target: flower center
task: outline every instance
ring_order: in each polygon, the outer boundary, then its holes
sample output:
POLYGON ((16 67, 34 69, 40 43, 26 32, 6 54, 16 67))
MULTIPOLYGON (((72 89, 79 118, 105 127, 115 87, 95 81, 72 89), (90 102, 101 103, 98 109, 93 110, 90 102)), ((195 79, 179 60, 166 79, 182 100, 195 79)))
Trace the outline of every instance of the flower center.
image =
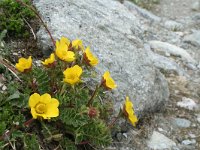
POLYGON ((37 113, 40 114, 41 114, 45 113, 47 108, 46 109, 46 104, 42 103, 38 103, 35 108, 37 113))
POLYGON ((72 80, 75 80, 77 78, 75 74, 70 74, 69 78, 72 80))

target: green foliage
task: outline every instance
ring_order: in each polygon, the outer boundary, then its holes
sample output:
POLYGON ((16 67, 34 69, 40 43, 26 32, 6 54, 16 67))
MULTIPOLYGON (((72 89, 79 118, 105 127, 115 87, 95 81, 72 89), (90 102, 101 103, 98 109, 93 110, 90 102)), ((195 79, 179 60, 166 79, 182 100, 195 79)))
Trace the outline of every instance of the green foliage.
POLYGON ((0 51, 1 55, 0 56, 4 57, 5 58, 10 58, 11 50, 6 44, 4 41, 5 36, 6 38, 7 30, 3 30, 1 33, 1 27, 0 29, 0 51))
MULTIPOLYGON (((46 71, 39 68, 35 68, 33 72, 33 75, 37 82, 38 83, 35 83, 37 87, 36 87, 39 93, 42 94, 46 93, 50 93, 50 79, 47 72, 46 71)), ((34 82, 33 80, 32 82, 34 82)))
POLYGON ((24 149, 27 150, 39 150, 39 144, 37 138, 38 137, 34 134, 30 135, 25 135, 24 138, 24 149))
POLYGON ((111 143, 112 139, 111 138, 109 129, 107 128, 105 123, 101 120, 91 119, 88 123, 84 125, 79 127, 76 131, 75 143, 77 144, 84 140, 87 141, 87 140, 91 142, 91 144, 98 146, 105 145, 103 146, 107 146, 111 143))
MULTIPOLYGON (((5 135, 6 131, 10 131, 6 138, 10 141, 11 144, 16 145, 16 148, 31 149, 39 149, 41 143, 47 148, 58 147, 69 150, 75 150, 83 145, 85 146, 92 145, 92 147, 101 148, 104 146, 108 146, 112 141, 109 125, 107 119, 110 114, 109 110, 112 106, 106 102, 105 104, 101 99, 106 99, 105 88, 100 85, 102 81, 96 82, 96 90, 89 86, 87 81, 91 78, 95 77, 93 69, 82 61, 83 51, 76 51, 76 63, 85 71, 81 79, 82 81, 72 86, 72 85, 63 82, 64 74, 63 76, 63 71, 73 65, 57 59, 56 65, 50 66, 40 66, 40 67, 32 65, 32 67, 26 72, 18 74, 19 78, 24 81, 17 80, 6 68, 2 68, 2 74, 6 77, 7 85, 7 90, 0 94, 0 135, 5 141, 0 143, 2 147, 6 145, 5 135), (26 125, 32 117, 30 112, 29 103, 29 98, 33 93, 37 93, 40 95, 47 93, 59 101, 59 116, 47 121, 40 118, 32 123, 29 128, 26 125)), ((12 145, 8 145, 9 148, 12 145)))
MULTIPOLYGON (((1 0, 0 3, 0 32, 1 32, 6 29, 8 32, 8 34, 16 36, 25 36, 29 34, 28 30, 27 29, 26 24, 24 20, 26 19, 30 19, 34 17, 35 16, 33 12, 27 8, 26 8, 22 6, 14 0, 1 0)), ((30 0, 24 0, 22 1, 29 5, 31 5, 30 0)))

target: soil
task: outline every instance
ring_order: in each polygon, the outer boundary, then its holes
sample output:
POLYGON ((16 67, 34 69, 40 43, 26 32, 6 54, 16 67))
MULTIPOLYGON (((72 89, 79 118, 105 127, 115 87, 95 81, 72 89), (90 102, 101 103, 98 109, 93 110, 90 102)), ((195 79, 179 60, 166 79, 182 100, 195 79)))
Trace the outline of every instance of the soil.
POLYGON ((38 59, 43 57, 42 51, 39 50, 37 46, 37 41, 36 34, 39 29, 41 25, 40 20, 36 18, 27 21, 29 24, 30 25, 26 24, 26 28, 29 32, 29 36, 27 37, 13 37, 8 35, 5 40, 5 41, 11 52, 10 54, 11 54, 8 59, 14 64, 17 62, 20 57, 26 57, 31 56, 38 59))

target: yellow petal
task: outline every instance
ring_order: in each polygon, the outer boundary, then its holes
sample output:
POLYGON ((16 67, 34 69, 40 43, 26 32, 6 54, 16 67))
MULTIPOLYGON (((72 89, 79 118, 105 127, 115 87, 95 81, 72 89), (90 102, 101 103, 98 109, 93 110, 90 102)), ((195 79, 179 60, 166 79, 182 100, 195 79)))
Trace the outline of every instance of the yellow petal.
POLYGON ((44 118, 42 119, 48 119, 45 113, 43 114, 37 114, 37 116, 42 117, 44 118))
POLYGON ((51 95, 47 93, 46 93, 42 95, 41 94, 40 101, 42 103, 47 104, 51 102, 51 95))
POLYGON ((136 124, 138 121, 137 117, 134 115, 132 116, 130 116, 129 119, 132 125, 135 126, 136 126, 136 124))
POLYGON ((65 61, 70 62, 74 61, 75 60, 75 56, 74 52, 70 51, 67 51, 65 58, 65 61))
POLYGON ((132 125, 135 126, 138 121, 138 119, 134 112, 133 108, 133 104, 130 100, 129 97, 126 97, 125 106, 125 110, 128 115, 128 118, 132 125))
POLYGON ((33 57, 29 56, 28 61, 28 67, 31 67, 32 65, 32 58, 33 57))
POLYGON ((89 64, 92 66, 94 66, 98 64, 98 60, 97 57, 94 56, 90 50, 90 49, 91 48, 87 47, 84 53, 85 53, 88 60, 89 60, 89 64))
POLYGON ((68 47, 70 44, 70 40, 69 39, 65 37, 61 37, 60 42, 60 44, 67 44, 68 47))
POLYGON ((25 69, 30 69, 32 65, 32 59, 30 55, 28 59, 24 58, 21 58, 19 59, 17 64, 15 65, 17 69, 21 72, 24 72, 25 69))
POLYGON ((60 42, 57 40, 56 41, 56 48, 59 47, 60 42))
POLYGON ((51 103, 48 103, 47 106, 47 110, 45 114, 46 114, 46 116, 50 118, 51 117, 57 117, 59 114, 59 109, 57 108, 59 104, 58 100, 53 98, 51 101, 51 103))
POLYGON ((106 87, 107 87, 111 89, 113 89, 117 87, 117 84, 116 86, 115 82, 111 77, 109 72, 107 71, 106 71, 103 76, 103 77, 105 81, 106 87))
POLYGON ((31 113, 33 118, 36 119, 37 119, 37 114, 35 110, 35 108, 31 108, 31 113))
POLYGON ((70 68, 67 68, 63 73, 65 77, 64 77, 63 81, 72 85, 74 85, 76 83, 80 82, 80 77, 82 73, 83 72, 81 67, 77 65, 74 66, 70 68))
POLYGON ((80 79, 76 77, 77 78, 70 79, 72 78, 64 78, 64 80, 63 81, 72 85, 74 85, 74 84, 79 82, 80 80, 80 79))
POLYGON ((114 81, 113 79, 107 79, 106 82, 106 86, 110 88, 111 89, 113 89, 117 87, 117 86, 114 81))
POLYGON ((19 64, 16 64, 15 67, 16 67, 18 71, 23 72, 24 72, 24 67, 19 64))
POLYGON ((35 93, 31 95, 29 99, 29 107, 32 107, 30 108, 34 107, 35 107, 35 106, 40 100, 40 95, 37 93, 35 93))
POLYGON ((42 64, 45 65, 49 65, 53 63, 54 63, 55 59, 55 55, 52 53, 49 58, 45 59, 44 63, 42 60, 42 64))
POLYGON ((107 71, 106 71, 103 76, 104 79, 110 78, 110 73, 107 71))
POLYGON ((72 42, 72 47, 75 47, 73 48, 78 49, 80 47, 82 51, 84 48, 82 42, 82 40, 78 39, 74 40, 72 42))
POLYGON ((76 64, 73 68, 77 75, 78 76, 80 76, 81 75, 83 71, 81 67, 77 65, 76 64))

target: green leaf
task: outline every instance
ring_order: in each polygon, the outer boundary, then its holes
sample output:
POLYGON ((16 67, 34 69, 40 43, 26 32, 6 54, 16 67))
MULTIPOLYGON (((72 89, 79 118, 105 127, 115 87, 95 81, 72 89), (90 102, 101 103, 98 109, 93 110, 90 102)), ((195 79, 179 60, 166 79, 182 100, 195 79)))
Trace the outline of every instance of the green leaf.
POLYGON ((88 119, 88 115, 86 114, 82 114, 74 109, 72 108, 66 108, 68 109, 61 110, 60 114, 59 119, 61 119, 62 122, 67 125, 71 125, 75 127, 78 127, 83 125, 87 123, 89 118, 88 119))
POLYGON ((103 121, 99 120, 89 120, 91 121, 87 124, 83 126, 82 126, 76 130, 76 132, 75 143, 78 144, 82 141, 88 141, 92 144, 96 146, 108 146, 112 141, 111 135, 109 129, 103 121))
POLYGON ((19 130, 16 130, 12 132, 12 139, 18 138, 22 138, 23 137, 23 133, 19 130))
POLYGON ((4 30, 0 33, 0 43, 6 35, 7 31, 6 29, 4 30))
POLYGON ((7 102, 14 99, 20 98, 20 93, 21 92, 17 91, 15 93, 9 96, 6 100, 7 102))
POLYGON ((27 150, 39 150, 40 148, 39 143, 35 134, 31 135, 32 136, 28 135, 24 136, 24 149, 27 150))
POLYGON ((1 135, 5 132, 6 128, 6 124, 3 120, 1 123, 0 121, 0 135, 1 135))

